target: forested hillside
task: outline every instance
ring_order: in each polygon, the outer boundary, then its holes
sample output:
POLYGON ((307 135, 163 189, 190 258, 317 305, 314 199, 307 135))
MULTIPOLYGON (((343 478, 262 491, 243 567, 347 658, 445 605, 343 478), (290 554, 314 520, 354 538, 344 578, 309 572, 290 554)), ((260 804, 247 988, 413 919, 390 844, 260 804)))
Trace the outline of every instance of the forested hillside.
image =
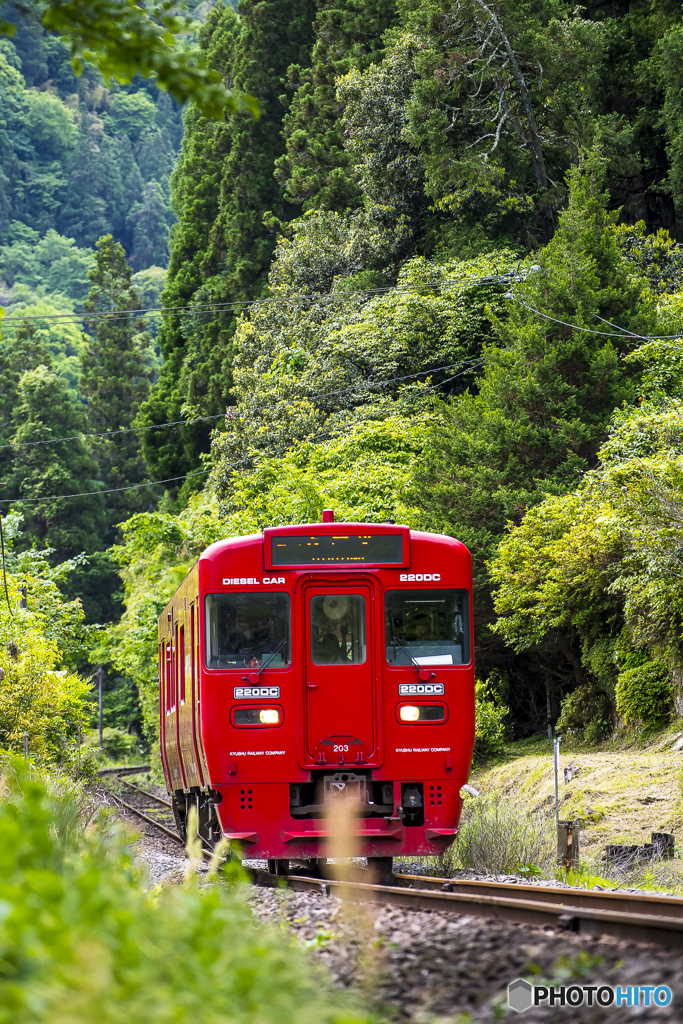
POLYGON ((93 70, 74 77, 63 44, 29 21, 0 45, 2 199, 0 219, 4 370, 10 385, 2 406, 2 485, 24 522, 13 543, 50 545, 55 562, 87 552, 91 576, 75 565, 67 594, 83 597, 91 621, 115 620, 114 582, 124 588, 124 617, 101 633, 91 659, 106 659, 130 694, 139 685, 148 737, 154 735, 155 617, 202 547, 218 538, 284 522, 316 520, 328 505, 341 517, 370 522, 388 518, 460 537, 474 553, 476 664, 492 695, 510 708, 509 727, 519 737, 556 722, 596 741, 621 726, 658 724, 683 711, 680 561, 683 372, 678 351, 683 327, 682 23, 680 7, 665 0, 577 7, 562 0, 258 0, 197 5, 195 35, 207 65, 259 107, 217 117, 193 104, 182 111, 149 81, 107 85, 93 70), (86 439, 30 449, 37 440, 126 428, 126 439, 86 439), (30 320, 48 313, 93 314, 89 322, 30 320), (103 491, 41 506, 44 495, 103 491), (136 312, 158 304, 162 286, 163 318, 136 312))

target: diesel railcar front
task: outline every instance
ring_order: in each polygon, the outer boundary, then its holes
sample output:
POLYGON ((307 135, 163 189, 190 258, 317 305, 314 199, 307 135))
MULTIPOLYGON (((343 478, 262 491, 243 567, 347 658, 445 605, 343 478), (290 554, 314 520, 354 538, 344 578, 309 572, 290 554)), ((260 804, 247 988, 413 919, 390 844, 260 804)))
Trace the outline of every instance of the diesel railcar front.
POLYGON ((199 834, 208 846, 222 837, 239 841, 246 857, 266 859, 283 872, 290 861, 317 861, 328 855, 330 807, 339 794, 351 793, 360 805, 354 826, 360 855, 387 864, 392 857, 440 854, 456 835, 461 806, 460 789, 468 779, 474 738, 474 675, 471 615, 471 561, 469 551, 458 540, 390 524, 335 523, 327 512, 322 523, 265 529, 264 534, 224 540, 206 549, 159 617, 160 730, 162 763, 180 832, 185 831, 190 805, 197 807, 199 834))

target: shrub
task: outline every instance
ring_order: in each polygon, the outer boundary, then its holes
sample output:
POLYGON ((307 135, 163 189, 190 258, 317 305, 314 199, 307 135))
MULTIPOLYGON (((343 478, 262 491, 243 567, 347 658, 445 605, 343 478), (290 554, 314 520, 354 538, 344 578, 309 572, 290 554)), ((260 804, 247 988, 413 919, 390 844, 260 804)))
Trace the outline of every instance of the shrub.
POLYGON ((366 1024, 370 1019, 349 994, 334 990, 321 970, 314 967, 300 948, 283 940, 282 932, 253 922, 240 884, 215 884, 200 890, 192 879, 183 887, 170 887, 155 893, 146 892, 119 833, 107 837, 101 827, 73 828, 79 805, 72 799, 51 795, 17 763, 18 784, 6 783, 0 803, 0 1024, 166 1024, 187 1021, 215 1024, 366 1024))
POLYGON ((71 669, 74 664, 85 660, 94 628, 83 625, 84 614, 80 601, 65 601, 59 587, 78 564, 78 558, 52 568, 49 563, 50 549, 32 549, 16 554, 13 548, 14 539, 20 534, 21 516, 13 513, 3 518, 6 576, 0 582, 0 752, 21 753, 27 733, 30 758, 44 766, 82 773, 84 768, 79 739, 92 710, 87 700, 91 684, 71 669), (27 607, 22 608, 19 601, 25 594, 27 607))
POLYGON ((670 670, 662 659, 649 659, 645 653, 633 653, 628 656, 625 667, 619 674, 616 687, 616 700, 617 712, 627 724, 639 722, 645 725, 656 725, 669 717, 673 709, 674 690, 670 670))
POLYGON ((503 794, 496 793, 465 801, 457 838, 450 852, 450 863, 444 862, 444 867, 460 867, 473 870, 483 874, 513 873, 518 865, 535 865, 546 871, 551 866, 555 847, 554 823, 552 817, 538 813, 530 813, 527 806, 519 802, 510 801, 503 794))
POLYGON ((588 743, 598 743, 606 738, 613 730, 613 705, 609 694, 600 680, 590 680, 589 682, 578 687, 562 700, 560 717, 557 723, 558 730, 578 735, 588 743))
MULTIPOLYGON (((140 742, 138 737, 118 728, 106 727, 103 731, 103 740, 102 749, 108 758, 114 761, 124 761, 139 754, 140 742)), ((98 744, 99 740, 96 730, 93 735, 93 742, 98 744)))
POLYGON ((480 762, 502 750, 505 736, 505 719, 510 711, 495 694, 491 694, 487 683, 476 681, 475 686, 475 733, 474 756, 475 761, 480 762))

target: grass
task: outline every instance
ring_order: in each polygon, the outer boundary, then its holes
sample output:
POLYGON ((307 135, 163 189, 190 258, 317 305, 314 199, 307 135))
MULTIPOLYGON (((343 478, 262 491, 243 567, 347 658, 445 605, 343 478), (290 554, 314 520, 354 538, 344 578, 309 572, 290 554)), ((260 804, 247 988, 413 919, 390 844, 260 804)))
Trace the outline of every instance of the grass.
MULTIPOLYGON (((683 752, 673 747, 683 735, 679 728, 671 727, 658 733, 634 734, 591 748, 563 741, 560 751, 559 814, 561 819, 581 819, 581 869, 566 880, 583 886, 602 885, 606 888, 622 887, 666 890, 683 894, 683 861, 677 858, 636 865, 626 868, 602 861, 607 844, 643 844, 649 842, 651 832, 673 832, 677 846, 683 847, 683 809, 680 786, 682 774, 683 752), (581 767, 581 773, 565 785, 562 769, 571 762, 581 767)), ((478 799, 490 800, 494 796, 517 813, 525 813, 531 822, 547 819, 554 843, 554 774, 551 742, 545 737, 533 737, 507 746, 504 753, 493 762, 477 770, 472 780, 483 796, 478 799)), ((552 863, 552 857, 539 864, 552 877, 558 870, 552 863)), ((491 852, 489 874, 501 863, 498 853, 491 852)), ((456 844, 450 857, 453 867, 463 860, 456 844)), ((465 810, 463 825, 467 832, 467 815, 474 812, 465 810)))

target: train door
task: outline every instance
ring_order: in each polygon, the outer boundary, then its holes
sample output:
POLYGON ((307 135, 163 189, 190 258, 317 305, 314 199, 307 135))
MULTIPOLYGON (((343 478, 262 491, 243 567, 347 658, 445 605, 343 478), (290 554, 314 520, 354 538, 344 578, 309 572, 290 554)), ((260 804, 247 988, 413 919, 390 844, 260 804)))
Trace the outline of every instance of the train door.
POLYGON ((166 747, 166 716, 168 693, 168 668, 167 645, 166 641, 162 640, 159 645, 159 711, 160 733, 160 751, 162 764, 166 778, 170 780, 170 771, 168 763, 166 747))
POLYGON ((309 757, 319 764, 361 764, 372 759, 375 748, 375 705, 373 691, 373 662, 371 622, 372 592, 368 585, 344 584, 336 585, 309 585, 304 591, 306 640, 305 645, 306 670, 305 687, 307 746, 309 757))
POLYGON ((183 789, 183 782, 180 764, 177 722, 177 660, 178 626, 176 621, 175 628, 175 636, 172 631, 170 642, 167 642, 167 666, 165 723, 164 734, 166 755, 169 772, 169 781, 172 790, 183 789))
POLYGON ((189 607, 190 630, 188 651, 186 655, 186 671, 188 691, 188 741, 191 746, 192 757, 194 769, 192 785, 203 787, 202 767, 197 738, 198 734, 198 699, 197 649, 196 636, 197 630, 196 621, 197 615, 196 602, 192 601, 189 607))
POLYGON ((188 785, 186 778, 182 745, 182 722, 184 707, 183 708, 185 684, 185 645, 184 626, 178 621, 175 626, 174 678, 174 713, 178 761, 180 769, 180 788, 187 789, 188 785))
POLYGON ((190 604, 190 627, 188 636, 187 613, 185 615, 185 622, 181 625, 179 635, 179 734, 183 774, 187 788, 201 785, 194 745, 193 726, 194 710, 193 706, 194 686, 192 654, 193 622, 193 606, 190 604))
POLYGON ((197 594, 194 603, 194 615, 193 620, 194 628, 192 637, 193 649, 192 669, 193 673, 193 706, 194 710, 193 731, 198 766, 203 785, 208 785, 209 775, 203 743, 201 716, 202 686, 202 660, 201 653, 202 649, 200 609, 199 598, 197 594))

